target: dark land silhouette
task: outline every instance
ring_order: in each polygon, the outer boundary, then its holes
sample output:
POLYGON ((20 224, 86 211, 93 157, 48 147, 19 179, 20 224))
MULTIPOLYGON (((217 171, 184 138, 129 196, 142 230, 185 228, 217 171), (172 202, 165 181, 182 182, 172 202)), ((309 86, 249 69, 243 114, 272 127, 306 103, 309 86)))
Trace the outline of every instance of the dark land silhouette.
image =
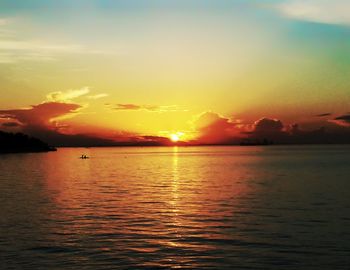
POLYGON ((0 131, 0 154, 9 153, 20 153, 41 152, 56 151, 56 148, 50 146, 46 143, 36 138, 26 135, 22 133, 9 133, 0 131))

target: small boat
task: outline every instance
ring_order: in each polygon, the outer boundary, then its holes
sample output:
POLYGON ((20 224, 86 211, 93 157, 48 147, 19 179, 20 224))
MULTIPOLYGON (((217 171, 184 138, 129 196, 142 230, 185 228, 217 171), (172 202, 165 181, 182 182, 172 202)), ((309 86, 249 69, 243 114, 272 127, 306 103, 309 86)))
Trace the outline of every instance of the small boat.
POLYGON ((81 155, 80 158, 81 159, 89 159, 89 157, 85 155, 81 155))

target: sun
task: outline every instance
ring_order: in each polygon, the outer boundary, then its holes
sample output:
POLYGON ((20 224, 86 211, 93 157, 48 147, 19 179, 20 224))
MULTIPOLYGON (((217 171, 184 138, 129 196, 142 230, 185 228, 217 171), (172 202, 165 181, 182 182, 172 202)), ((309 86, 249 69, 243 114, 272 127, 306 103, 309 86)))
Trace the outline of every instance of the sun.
POLYGON ((179 137, 177 134, 171 134, 170 137, 171 141, 174 142, 178 142, 180 138, 179 137))

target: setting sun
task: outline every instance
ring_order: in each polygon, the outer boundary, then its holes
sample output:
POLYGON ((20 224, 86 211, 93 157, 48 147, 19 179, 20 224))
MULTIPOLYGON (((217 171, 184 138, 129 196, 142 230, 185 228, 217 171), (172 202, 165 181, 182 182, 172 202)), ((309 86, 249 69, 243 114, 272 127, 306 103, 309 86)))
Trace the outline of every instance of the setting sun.
POLYGON ((178 142, 180 138, 179 137, 177 134, 171 134, 170 137, 171 141, 174 142, 178 142))

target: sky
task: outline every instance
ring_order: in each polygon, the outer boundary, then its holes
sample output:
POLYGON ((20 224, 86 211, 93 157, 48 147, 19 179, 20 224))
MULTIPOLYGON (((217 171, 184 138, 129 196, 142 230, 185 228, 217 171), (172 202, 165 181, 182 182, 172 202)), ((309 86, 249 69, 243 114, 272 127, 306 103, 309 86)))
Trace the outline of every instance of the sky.
POLYGON ((260 140, 265 138, 282 143, 350 142, 350 3, 346 0, 196 0, 93 0, 60 1, 40 0, 0 0, 0 130, 14 132, 20 131, 43 139, 54 145, 169 144, 179 141, 195 144, 214 144, 237 143, 247 140, 260 140))

